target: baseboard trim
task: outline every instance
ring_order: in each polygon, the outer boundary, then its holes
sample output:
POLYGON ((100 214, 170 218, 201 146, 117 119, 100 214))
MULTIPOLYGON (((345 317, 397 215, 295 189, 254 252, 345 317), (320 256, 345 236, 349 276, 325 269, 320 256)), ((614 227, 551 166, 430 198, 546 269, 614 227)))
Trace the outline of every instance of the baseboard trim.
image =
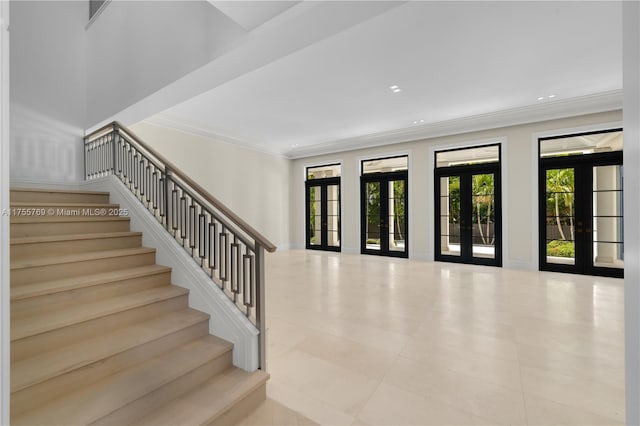
POLYGON ((506 269, 521 270, 534 271, 538 269, 536 265, 529 261, 519 260, 505 260, 503 267, 506 269))

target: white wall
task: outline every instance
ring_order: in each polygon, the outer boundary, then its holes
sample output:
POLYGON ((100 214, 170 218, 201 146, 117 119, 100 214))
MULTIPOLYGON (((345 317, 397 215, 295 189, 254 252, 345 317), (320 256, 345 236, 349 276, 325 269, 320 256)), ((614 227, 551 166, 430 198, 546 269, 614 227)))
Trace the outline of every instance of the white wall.
MULTIPOLYGON (((623 6, 623 42, 624 134, 625 141, 624 156, 625 165, 632 165, 625 168, 625 181, 630 183, 625 190, 624 215, 628 218, 635 218, 640 210, 640 190, 637 185, 640 180, 640 13, 640 2, 625 2, 623 6)), ((626 421, 628 425, 640 425, 640 225, 637 220, 625 220, 625 337, 626 421)))
POLYGON ((433 150, 460 147, 471 144, 505 141, 503 151, 503 224, 507 225, 503 230, 503 263, 506 267, 526 269, 537 269, 537 193, 537 160, 533 135, 556 130, 560 131, 607 123, 620 123, 622 119, 621 111, 610 112, 468 133, 413 142, 292 160, 291 171, 291 225, 292 247, 304 248, 304 170, 305 166, 342 162, 342 236, 343 252, 360 253, 360 213, 359 164, 362 159, 407 153, 410 157, 409 184, 409 226, 410 231, 409 254, 411 258, 434 259, 434 231, 433 150))
POLYGON ((130 127, 132 131, 182 170, 237 214, 281 249, 289 246, 289 160, 196 135, 142 123, 130 127))
MULTIPOLYGON (((9 276, 10 272, 9 243, 9 217, 0 213, 0 424, 9 425, 10 391, 10 344, 9 309, 10 289, 9 276)), ((9 128, 9 92, 10 88, 9 75, 10 70, 9 61, 9 2, 0 2, 0 212, 9 208, 9 189, 10 185, 9 178, 10 151, 9 128)))
POLYGON ((206 1, 112 1, 106 7, 95 22, 87 29, 88 53, 88 107, 87 128, 99 123, 209 62, 224 51, 226 47, 247 33, 237 24, 206 1))
POLYGON ((86 97, 86 73, 84 28, 88 19, 88 2, 81 1, 51 2, 11 2, 12 11, 10 56, 11 57, 11 179, 43 180, 56 181, 76 181, 83 176, 82 139, 85 127, 86 97))

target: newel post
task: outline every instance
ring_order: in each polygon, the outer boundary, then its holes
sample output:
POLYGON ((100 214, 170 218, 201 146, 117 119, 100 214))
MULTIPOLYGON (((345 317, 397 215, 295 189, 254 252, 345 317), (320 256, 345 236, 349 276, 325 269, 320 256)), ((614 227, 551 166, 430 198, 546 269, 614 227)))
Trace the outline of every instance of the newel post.
POLYGON ((117 155, 117 145, 119 137, 119 127, 118 125, 115 121, 112 125, 113 127, 112 148, 112 173, 113 175, 117 175, 117 167, 116 163, 117 155))

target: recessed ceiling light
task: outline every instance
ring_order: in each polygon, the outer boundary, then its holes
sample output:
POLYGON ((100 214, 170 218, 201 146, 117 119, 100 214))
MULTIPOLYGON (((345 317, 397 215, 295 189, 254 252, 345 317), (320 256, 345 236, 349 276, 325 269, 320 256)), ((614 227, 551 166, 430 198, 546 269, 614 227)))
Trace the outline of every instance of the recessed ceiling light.
POLYGON ((400 88, 397 88, 392 90, 394 94, 395 93, 398 93, 402 91, 400 88))
POLYGON ((414 119, 413 124, 417 124, 415 125, 419 124, 424 123, 424 119, 418 119, 420 120, 415 120, 414 119))
POLYGON ((536 99, 540 101, 545 99, 544 96, 540 96, 542 97, 539 97, 536 99))
POLYGON ((549 94, 548 98, 554 98, 557 96, 554 94, 550 95, 549 94))
POLYGON ((396 85, 393 85, 388 87, 392 90, 398 89, 400 87, 396 85))

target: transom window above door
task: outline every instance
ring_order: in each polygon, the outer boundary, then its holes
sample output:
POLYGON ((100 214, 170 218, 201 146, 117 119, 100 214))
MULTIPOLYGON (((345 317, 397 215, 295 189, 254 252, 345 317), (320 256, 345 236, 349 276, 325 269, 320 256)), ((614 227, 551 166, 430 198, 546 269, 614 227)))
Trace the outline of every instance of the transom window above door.
POLYGON ((436 152, 436 168, 482 164, 491 163, 496 163, 500 161, 500 145, 488 145, 478 147, 455 149, 436 152))
POLYGON ((362 174, 383 173, 407 171, 408 169, 408 156, 399 156, 395 157, 390 157, 377 159, 365 160, 362 161, 362 174))
POLYGON ((328 178, 339 177, 341 176, 341 164, 329 164, 331 165, 326 165, 310 167, 306 167, 306 179, 309 180, 328 178))

